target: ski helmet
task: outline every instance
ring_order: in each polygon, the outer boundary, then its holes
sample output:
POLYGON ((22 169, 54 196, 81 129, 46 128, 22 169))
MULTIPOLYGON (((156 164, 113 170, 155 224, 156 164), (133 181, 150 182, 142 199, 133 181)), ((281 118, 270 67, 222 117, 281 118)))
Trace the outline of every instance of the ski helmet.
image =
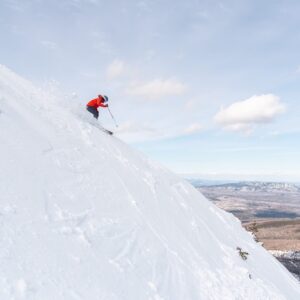
POLYGON ((108 97, 105 95, 103 95, 104 102, 108 102, 108 97))

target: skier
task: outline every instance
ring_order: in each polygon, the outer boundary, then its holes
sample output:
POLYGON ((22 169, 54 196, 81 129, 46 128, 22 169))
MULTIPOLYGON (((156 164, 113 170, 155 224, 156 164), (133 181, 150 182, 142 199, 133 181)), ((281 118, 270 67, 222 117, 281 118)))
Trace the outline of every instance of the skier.
POLYGON ((104 95, 98 95, 98 97, 89 101, 87 104, 87 107, 86 107, 89 112, 92 113, 95 118, 98 119, 99 115, 98 107, 108 107, 108 104, 104 104, 108 102, 108 97, 104 95))

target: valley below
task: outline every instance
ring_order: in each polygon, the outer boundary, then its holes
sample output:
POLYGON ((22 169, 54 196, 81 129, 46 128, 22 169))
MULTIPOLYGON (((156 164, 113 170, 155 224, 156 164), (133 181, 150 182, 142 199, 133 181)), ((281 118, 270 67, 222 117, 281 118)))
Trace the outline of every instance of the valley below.
POLYGON ((244 182, 207 185, 193 180, 192 183, 205 197, 212 201, 219 207, 235 215, 246 229, 252 232, 258 242, 260 243, 278 259, 296 278, 300 280, 300 187, 294 184, 280 183, 252 182, 244 182))

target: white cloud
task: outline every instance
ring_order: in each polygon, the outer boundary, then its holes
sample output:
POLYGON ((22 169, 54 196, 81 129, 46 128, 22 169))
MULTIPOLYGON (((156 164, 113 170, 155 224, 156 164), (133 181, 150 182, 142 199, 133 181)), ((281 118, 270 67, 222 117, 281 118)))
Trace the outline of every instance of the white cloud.
POLYGON ((224 126, 224 129, 231 131, 240 132, 247 136, 252 134, 254 130, 254 124, 248 124, 236 123, 238 124, 233 124, 224 126))
POLYGON ((197 123, 194 123, 192 124, 185 129, 185 134, 189 134, 187 135, 198 133, 202 131, 203 131, 203 126, 201 124, 197 123))
POLYGON ((107 74, 108 79, 114 79, 120 76, 124 71, 124 62, 120 60, 116 59, 108 66, 106 74, 107 74))
POLYGON ((171 78, 172 79, 155 79, 149 82, 140 84, 134 84, 127 89, 127 93, 131 95, 140 96, 144 96, 148 98, 152 98, 155 99, 160 98, 166 96, 175 95, 179 95, 183 94, 186 90, 187 86, 179 81, 171 78))
POLYGON ((241 131, 248 134, 252 132, 256 124, 260 124, 272 122, 275 118, 277 116, 285 112, 286 108, 284 104, 280 102, 280 98, 272 94, 265 94, 267 95, 253 96, 248 99, 242 101, 236 102, 232 104, 226 108, 223 108, 215 115, 214 120, 224 128, 228 130, 237 131, 241 131))

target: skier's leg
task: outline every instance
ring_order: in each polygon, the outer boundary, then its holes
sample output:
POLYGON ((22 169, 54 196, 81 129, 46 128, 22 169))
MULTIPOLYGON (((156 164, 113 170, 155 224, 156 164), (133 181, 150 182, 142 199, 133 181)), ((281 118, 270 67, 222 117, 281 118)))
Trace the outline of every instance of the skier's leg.
POLYGON ((97 109, 93 107, 87 106, 87 110, 91 113, 93 114, 94 118, 98 119, 99 115, 99 113, 97 109))

